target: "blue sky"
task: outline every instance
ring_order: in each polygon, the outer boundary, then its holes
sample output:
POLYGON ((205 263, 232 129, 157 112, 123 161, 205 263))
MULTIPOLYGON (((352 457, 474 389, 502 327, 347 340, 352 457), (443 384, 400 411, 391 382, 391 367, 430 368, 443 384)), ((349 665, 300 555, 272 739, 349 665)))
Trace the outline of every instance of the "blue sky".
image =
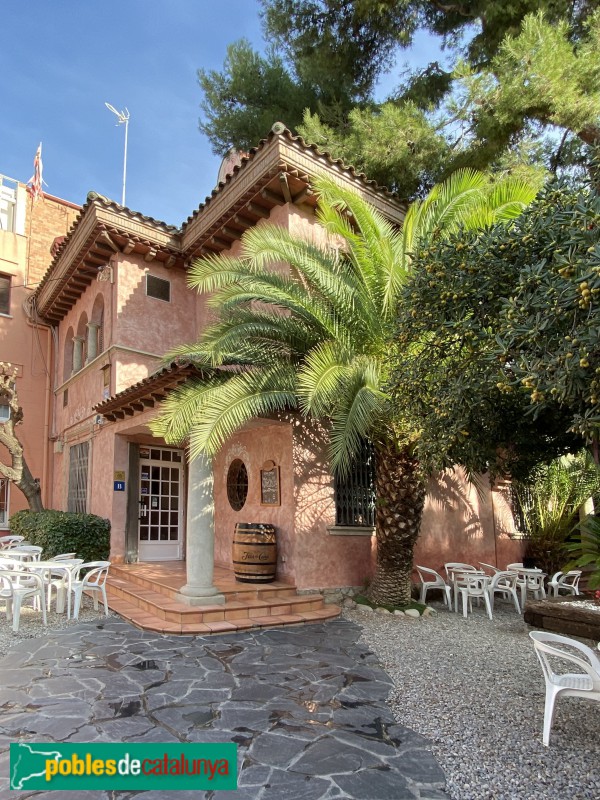
MULTIPOLYGON (((198 128, 202 96, 197 81, 197 68, 220 69, 229 43, 245 36, 258 48, 262 48, 258 1, 252 0, 86 0, 3 0, 0 72, 3 76, 0 91, 0 173, 25 182, 31 177, 36 147, 42 141, 45 191, 76 203, 84 203, 88 191, 93 190, 121 202, 124 129, 115 125, 116 119, 105 107, 105 102, 130 111, 126 205, 135 210, 179 226, 210 193, 215 184, 220 159, 211 153, 210 145, 198 128)), ((419 37, 413 60, 426 64, 434 45, 425 37, 419 37)), ((383 81, 382 90, 395 82, 392 74, 383 81)))

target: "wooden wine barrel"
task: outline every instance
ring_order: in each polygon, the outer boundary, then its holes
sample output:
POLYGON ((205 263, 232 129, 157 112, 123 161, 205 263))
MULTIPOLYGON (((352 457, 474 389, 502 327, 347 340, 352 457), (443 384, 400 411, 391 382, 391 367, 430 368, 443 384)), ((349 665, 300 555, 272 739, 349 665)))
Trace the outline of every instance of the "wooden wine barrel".
POLYGON ((233 544, 233 560, 235 579, 240 582, 257 583, 266 583, 274 581, 276 577, 277 551, 275 527, 269 524, 261 523, 236 523, 233 544))

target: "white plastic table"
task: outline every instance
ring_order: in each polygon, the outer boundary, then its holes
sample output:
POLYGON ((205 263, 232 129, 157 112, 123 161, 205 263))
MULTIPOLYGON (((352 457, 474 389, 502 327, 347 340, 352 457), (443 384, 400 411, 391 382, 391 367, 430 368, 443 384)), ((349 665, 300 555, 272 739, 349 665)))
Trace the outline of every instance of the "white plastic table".
POLYGON ((520 569, 510 570, 512 572, 516 572, 518 576, 517 585, 520 589, 521 597, 521 609, 524 610, 526 602, 528 589, 535 588, 531 586, 531 578, 541 578, 540 585, 541 590, 545 598, 545 590, 543 587, 543 579, 547 576, 540 568, 518 568, 520 569))
POLYGON ((488 583, 491 579, 489 575, 482 570, 473 569, 469 570, 462 568, 451 568, 450 570, 454 601, 454 609, 455 613, 458 613, 458 596, 460 593, 460 587, 466 585, 466 581, 464 577, 466 575, 484 579, 484 583, 488 583))
POLYGON ((33 551, 16 548, 11 549, 6 549, 1 551, 0 558, 8 558, 25 562, 32 562, 36 560, 39 554, 33 551))
POLYGON ((65 593, 67 597, 67 618, 70 619, 71 611, 71 591, 70 591, 72 575, 78 566, 83 563, 83 559, 79 558, 74 559, 48 560, 27 563, 23 565, 28 571, 40 572, 47 591, 52 580, 52 573, 62 573, 62 579, 57 588, 56 613, 64 613, 65 607, 65 593))

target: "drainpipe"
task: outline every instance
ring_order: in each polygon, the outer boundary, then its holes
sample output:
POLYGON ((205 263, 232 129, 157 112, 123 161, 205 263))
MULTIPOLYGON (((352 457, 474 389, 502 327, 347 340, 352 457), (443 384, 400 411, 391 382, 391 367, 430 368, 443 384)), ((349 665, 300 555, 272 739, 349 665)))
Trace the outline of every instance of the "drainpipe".
MULTIPOLYGON (((44 410, 42 467, 41 483, 42 489, 42 502, 45 508, 49 506, 50 489, 52 482, 52 466, 50 456, 50 415, 53 410, 52 403, 53 383, 52 376, 54 364, 52 343, 54 331, 52 327, 32 318, 34 314, 37 318, 37 313, 24 305, 27 323, 32 329, 35 336, 39 337, 39 331, 44 330, 47 334, 45 364, 46 368, 44 410)), ((41 355, 43 349, 38 337, 38 346, 41 355)))

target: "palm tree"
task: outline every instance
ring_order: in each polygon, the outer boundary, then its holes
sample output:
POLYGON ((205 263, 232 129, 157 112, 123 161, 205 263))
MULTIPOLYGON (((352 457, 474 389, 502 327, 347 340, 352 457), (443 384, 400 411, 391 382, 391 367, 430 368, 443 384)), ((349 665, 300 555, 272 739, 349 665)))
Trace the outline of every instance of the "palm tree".
POLYGON ((368 439, 375 447, 377 567, 368 595, 376 603, 405 604, 409 602, 413 547, 418 536, 427 484, 412 450, 416 432, 400 428, 387 392, 388 362, 400 289, 410 268, 411 253, 427 240, 454 230, 462 223, 480 225, 513 218, 534 198, 536 190, 510 179, 494 185, 482 174, 464 169, 433 189, 428 198, 410 207, 402 230, 397 229, 358 195, 322 178, 316 184, 319 197, 318 219, 329 235, 322 244, 307 241, 271 224, 257 227, 244 233, 240 258, 221 255, 198 260, 190 271, 189 285, 210 294, 209 302, 220 320, 206 329, 198 342, 178 348, 167 357, 186 357, 204 370, 207 377, 180 387, 165 401, 152 430, 172 443, 188 439, 192 458, 201 453, 215 454, 232 434, 250 419, 296 409, 305 416, 329 420, 331 467, 342 476, 368 439), (281 263, 290 267, 282 273, 281 263))

